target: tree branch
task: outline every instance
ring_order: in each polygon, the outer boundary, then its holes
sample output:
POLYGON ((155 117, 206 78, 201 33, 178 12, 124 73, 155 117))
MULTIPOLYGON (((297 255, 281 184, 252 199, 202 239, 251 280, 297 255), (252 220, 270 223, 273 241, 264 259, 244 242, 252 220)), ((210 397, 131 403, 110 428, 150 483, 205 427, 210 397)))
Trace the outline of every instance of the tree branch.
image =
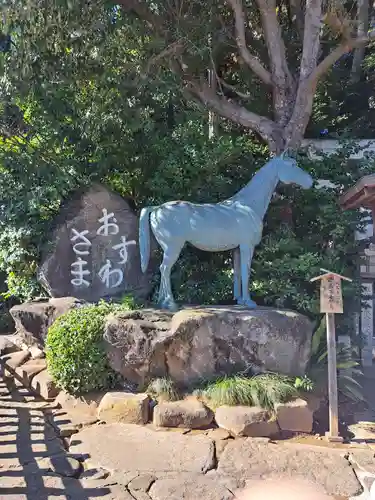
POLYGON ((241 56, 245 62, 249 67, 262 81, 268 85, 271 85, 271 74, 254 55, 252 55, 248 48, 246 43, 245 22, 245 16, 241 0, 227 0, 233 11, 235 19, 236 42, 241 56))
POLYGON ((281 28, 277 16, 276 0, 256 0, 260 12, 266 46, 268 51, 273 87, 273 94, 274 112, 277 123, 283 126, 288 122, 290 115, 291 104, 295 90, 295 86, 294 79, 289 69, 287 62, 285 45, 282 36, 281 28))
POLYGON ((271 142, 274 140, 275 132, 278 128, 277 124, 268 118, 254 113, 241 106, 229 101, 225 98, 218 95, 214 92, 212 90, 206 82, 196 83, 198 82, 189 81, 189 90, 200 99, 203 103, 214 111, 219 115, 256 132, 264 139, 271 142))
MULTIPOLYGON (((357 0, 357 13, 358 21, 357 36, 360 37, 365 36, 368 31, 369 23, 369 0, 357 0)), ((355 50, 353 60, 351 71, 351 83, 355 83, 359 82, 361 75, 362 64, 364 59, 365 53, 365 46, 361 46, 355 50)))
POLYGON ((160 34, 165 34, 165 29, 162 18, 156 14, 152 12, 144 0, 117 0, 117 4, 121 6, 123 10, 128 12, 133 11, 139 16, 139 18, 147 22, 148 25, 155 31, 160 34))
POLYGON ((277 16, 276 0, 256 0, 261 16, 262 24, 264 31, 265 41, 267 46, 270 62, 272 77, 274 84, 285 87, 292 87, 293 83, 293 78, 289 69, 287 62, 285 45, 282 36, 280 25, 277 16))
POLYGON ((322 76, 345 54, 351 52, 353 49, 361 47, 375 40, 375 31, 363 37, 353 38, 349 40, 346 40, 341 44, 330 52, 318 65, 315 70, 311 75, 309 79, 310 86, 313 86, 320 78, 322 76))
POLYGON ((320 44, 322 9, 322 0, 307 0, 305 17, 304 30, 303 49, 300 70, 300 83, 306 80, 316 68, 320 45, 320 44))
POLYGON ((164 49, 158 54, 154 56, 149 59, 143 72, 142 73, 141 78, 146 78, 151 70, 156 64, 169 57, 177 57, 181 54, 185 47, 185 43, 181 41, 177 41, 172 43, 164 49))
POLYGON ((330 52, 316 67, 309 77, 300 82, 297 97, 292 116, 284 132, 284 140, 287 146, 293 147, 295 143, 298 143, 300 139, 300 130, 305 130, 310 117, 315 93, 317 85, 320 79, 338 60, 343 55, 374 40, 375 40, 375 31, 367 36, 346 40, 330 52))
POLYGON ((247 100, 252 99, 252 94, 239 91, 235 86, 228 83, 224 80, 221 78, 218 79, 222 87, 226 88, 226 89, 230 90, 235 93, 241 98, 247 100))
POLYGON ((322 0, 307 0, 306 4, 303 45, 300 69, 298 88, 290 119, 284 131, 284 139, 287 146, 294 147, 302 139, 302 135, 306 128, 311 115, 316 85, 315 81, 311 80, 312 76, 316 70, 320 47, 322 14, 322 0))

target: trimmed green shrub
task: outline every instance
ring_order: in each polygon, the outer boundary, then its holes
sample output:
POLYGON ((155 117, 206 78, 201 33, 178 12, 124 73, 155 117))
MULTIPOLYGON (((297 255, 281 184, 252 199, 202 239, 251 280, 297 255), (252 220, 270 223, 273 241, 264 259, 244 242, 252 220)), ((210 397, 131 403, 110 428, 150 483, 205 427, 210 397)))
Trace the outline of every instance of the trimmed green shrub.
POLYGON ((76 308, 58 318, 49 329, 46 342, 46 353, 48 368, 53 378, 59 387, 72 394, 105 389, 113 387, 117 379, 117 375, 109 366, 103 344, 103 334, 105 318, 110 313, 127 309, 124 305, 101 302, 97 305, 92 305, 76 308))
POLYGON ((222 405, 236 406, 234 405, 257 406, 270 410, 274 410, 276 404, 285 402, 299 395, 292 380, 284 376, 276 374, 261 374, 249 378, 240 376, 226 377, 209 384, 203 389, 196 391, 196 395, 207 401, 209 405, 215 408, 222 405))

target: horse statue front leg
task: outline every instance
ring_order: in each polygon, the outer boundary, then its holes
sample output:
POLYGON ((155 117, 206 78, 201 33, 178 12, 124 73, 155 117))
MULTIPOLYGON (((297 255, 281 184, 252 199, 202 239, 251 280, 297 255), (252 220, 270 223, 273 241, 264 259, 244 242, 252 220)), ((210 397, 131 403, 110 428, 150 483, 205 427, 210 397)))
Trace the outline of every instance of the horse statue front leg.
POLYGON ((256 308, 257 306, 255 302, 250 298, 249 289, 249 279, 251 266, 252 256, 253 258, 254 247, 250 247, 249 245, 240 245, 240 254, 241 274, 242 294, 241 299, 237 300, 237 304, 245 306, 249 308, 256 308))
POLYGON ((238 302, 241 298, 241 277, 240 256, 240 252, 239 247, 238 247, 233 250, 233 284, 234 300, 238 302))

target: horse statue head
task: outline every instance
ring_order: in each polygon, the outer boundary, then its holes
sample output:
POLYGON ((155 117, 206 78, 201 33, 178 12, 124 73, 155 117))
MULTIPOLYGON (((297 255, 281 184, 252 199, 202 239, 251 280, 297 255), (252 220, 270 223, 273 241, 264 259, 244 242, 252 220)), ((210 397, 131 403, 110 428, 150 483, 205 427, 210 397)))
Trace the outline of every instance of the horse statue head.
POLYGON ((308 189, 312 187, 313 183, 313 180, 311 176, 297 165, 297 160, 291 156, 288 148, 278 157, 274 158, 273 162, 276 163, 276 167, 278 172, 278 177, 280 181, 285 184, 294 184, 298 185, 304 189, 308 189))

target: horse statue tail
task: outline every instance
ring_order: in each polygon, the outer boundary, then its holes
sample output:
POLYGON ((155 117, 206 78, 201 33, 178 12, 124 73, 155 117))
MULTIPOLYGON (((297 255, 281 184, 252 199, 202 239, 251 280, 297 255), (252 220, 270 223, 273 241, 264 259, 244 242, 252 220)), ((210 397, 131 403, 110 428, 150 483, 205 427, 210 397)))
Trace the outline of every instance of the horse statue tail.
POLYGON ((141 210, 140 216, 139 227, 139 242, 141 263, 141 267, 143 274, 147 269, 150 257, 150 222, 149 218, 152 211, 155 207, 146 207, 141 210))

